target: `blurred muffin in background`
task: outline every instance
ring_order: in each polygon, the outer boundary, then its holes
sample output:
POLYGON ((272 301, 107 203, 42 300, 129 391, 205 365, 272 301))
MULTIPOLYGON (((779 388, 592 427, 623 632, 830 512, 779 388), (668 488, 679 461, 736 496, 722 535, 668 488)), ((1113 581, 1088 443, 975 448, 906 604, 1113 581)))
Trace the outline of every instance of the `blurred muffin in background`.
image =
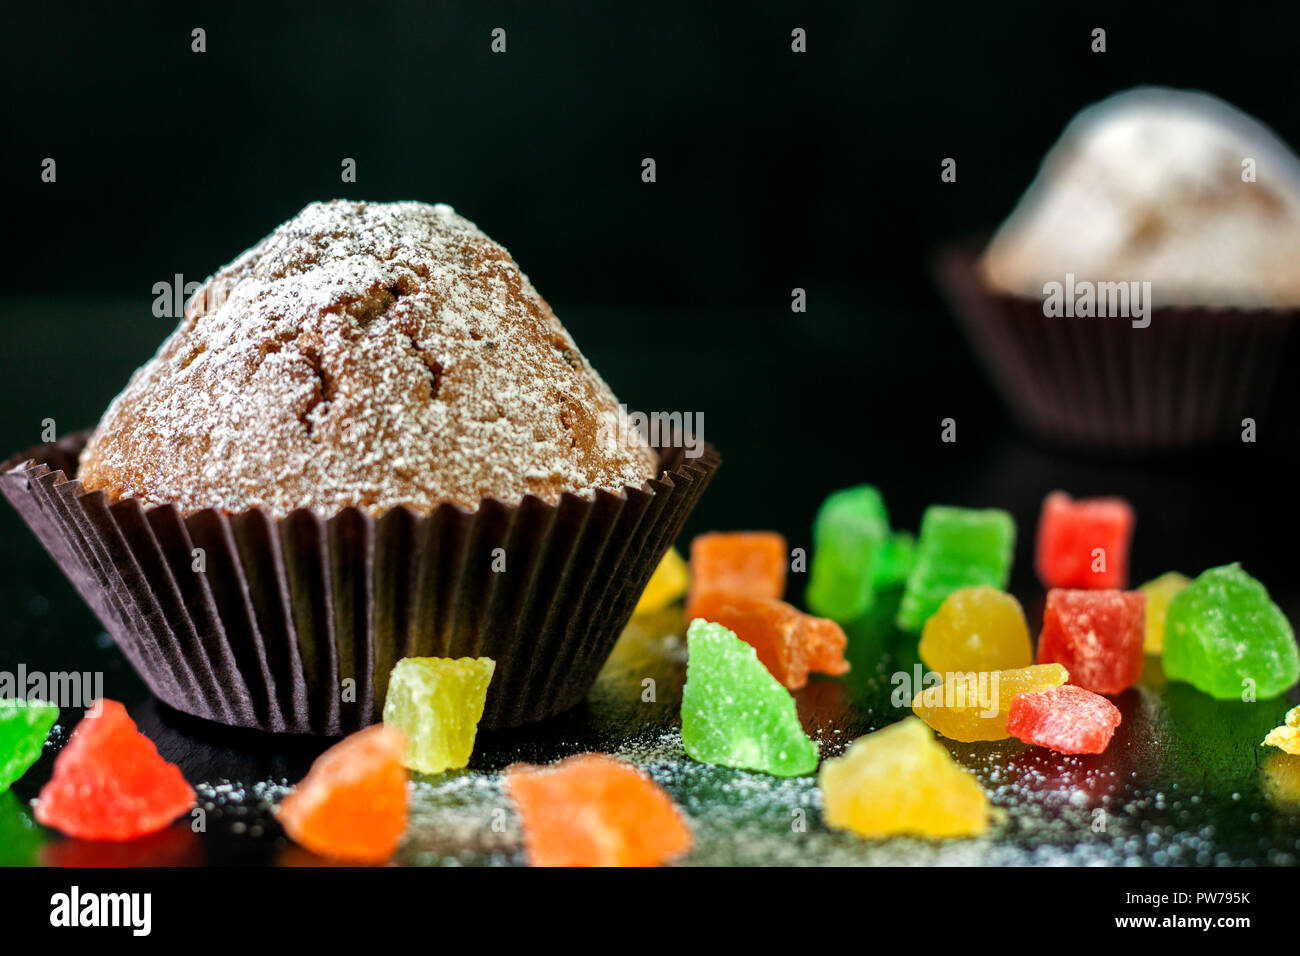
POLYGON ((960 248, 944 256, 941 273, 971 336, 1009 405, 1023 423, 1039 435, 1073 444, 1145 448, 1240 440, 1249 422, 1282 424, 1280 376, 1300 301, 1300 161, 1277 136, 1259 122, 1207 93, 1140 87, 1088 107, 1070 122, 1016 208, 982 252, 960 248))

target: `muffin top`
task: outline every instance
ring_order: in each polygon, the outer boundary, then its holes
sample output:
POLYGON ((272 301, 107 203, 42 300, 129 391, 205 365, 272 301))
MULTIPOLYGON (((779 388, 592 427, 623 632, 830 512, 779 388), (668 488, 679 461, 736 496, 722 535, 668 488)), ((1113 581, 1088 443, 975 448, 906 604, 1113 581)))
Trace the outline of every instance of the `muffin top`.
POLYGON ((1286 146, 1261 123, 1207 93, 1140 87, 1111 97, 1078 113, 1044 159, 1038 175, 985 252, 981 269, 991 287, 1009 293, 1039 297, 1046 281, 1063 282, 1068 272, 1078 281, 1149 281, 1156 306, 1293 307, 1300 299, 1300 163, 1286 146), (1254 182, 1243 180, 1246 160, 1253 160, 1254 182))
POLYGON ((258 507, 278 517, 303 506, 327 516, 348 505, 378 514, 399 504, 426 512, 445 501, 473 508, 486 496, 516 504, 527 493, 554 503, 560 495, 641 485, 656 474, 658 459, 637 431, 625 426, 617 400, 506 250, 444 204, 315 202, 206 281, 187 305, 184 320, 112 403, 83 451, 78 476, 87 489, 103 489, 112 500, 135 496, 145 505, 173 504, 186 513, 212 507, 232 512, 258 507))

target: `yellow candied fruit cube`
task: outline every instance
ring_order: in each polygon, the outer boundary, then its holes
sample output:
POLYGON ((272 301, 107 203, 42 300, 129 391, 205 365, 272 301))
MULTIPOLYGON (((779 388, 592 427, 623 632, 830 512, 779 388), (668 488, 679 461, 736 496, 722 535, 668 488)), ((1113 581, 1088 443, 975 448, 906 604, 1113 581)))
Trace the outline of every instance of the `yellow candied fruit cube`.
POLYGON ((689 583, 689 573, 687 564, 681 554, 674 548, 670 548, 657 567, 641 596, 634 610, 634 614, 652 613, 668 606, 685 594, 689 583))
POLYGON ((1300 756, 1282 751, 1270 751, 1260 765, 1261 788, 1265 798, 1272 807, 1283 812, 1300 812, 1300 756))
POLYGON ((947 749, 919 719, 911 717, 856 740, 841 757, 823 761, 817 781, 823 796, 826 823, 833 829, 846 830, 870 839, 902 834, 941 838, 979 835, 988 828, 990 805, 976 778, 957 764, 947 749))
POLYGON ((473 750, 478 723, 483 713, 487 692, 496 664, 491 658, 401 658, 392 670, 383 712, 383 722, 402 731, 406 738, 405 764, 408 769, 425 774, 434 774, 467 766, 473 750))
POLYGON ((1300 755, 1300 707, 1294 707, 1285 716, 1283 724, 1268 733, 1261 745, 1276 747, 1292 755, 1300 755))
POLYGON ((938 609, 925 623, 918 648, 921 659, 930 670, 942 672, 1002 670, 1027 666, 1034 661, 1027 623, 1021 606, 1014 596, 992 587, 981 586, 960 589, 949 595, 938 609))
POLYGON ((1144 638, 1144 650, 1146 654, 1157 655, 1162 654, 1164 639, 1165 621, 1168 607, 1172 598, 1191 583, 1190 579, 1177 572, 1168 572, 1140 586, 1138 590, 1147 596, 1144 638))
POLYGON ((1000 740, 1008 737, 1007 720, 1012 701, 1021 693, 1047 690, 1062 686, 1069 680, 1068 670, 1060 664, 1052 663, 988 672, 960 672, 946 675, 942 684, 926 688, 916 694, 912 703, 914 714, 944 737, 963 742, 1000 740))

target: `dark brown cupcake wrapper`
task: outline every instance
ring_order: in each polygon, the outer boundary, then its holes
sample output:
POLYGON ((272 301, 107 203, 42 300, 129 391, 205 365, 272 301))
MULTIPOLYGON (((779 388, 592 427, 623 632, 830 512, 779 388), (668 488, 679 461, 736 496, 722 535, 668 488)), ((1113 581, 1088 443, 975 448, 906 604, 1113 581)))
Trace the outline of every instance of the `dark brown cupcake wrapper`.
POLYGON ((1300 310, 1255 310, 1154 307, 1148 328, 1133 328, 1127 318, 1045 317, 1042 300, 990 290, 978 269, 980 244, 970 243, 943 251, 938 262, 939 279, 1002 397, 1022 425, 1041 437, 1072 444, 1138 450, 1240 441, 1243 419, 1252 418, 1273 437, 1294 440, 1291 412, 1296 403, 1294 378, 1281 375, 1295 350, 1300 310))
POLYGON ((516 506, 485 498, 475 512, 447 503, 426 515, 401 507, 376 518, 352 507, 326 519, 304 508, 277 520, 257 509, 232 515, 211 509, 184 516, 173 505, 145 508, 132 498, 110 504, 103 491, 87 492, 73 476, 88 432, 18 454, 0 466, 0 490, 21 515, 157 697, 178 710, 224 724, 281 732, 342 734, 380 720, 389 671, 406 656, 488 656, 497 663, 481 725, 492 729, 537 721, 572 707, 586 695, 659 561, 675 539, 721 461, 711 445, 693 460, 677 448, 661 449, 661 477, 617 494, 600 490, 590 499, 566 494, 554 505, 528 495, 516 506), (192 571, 194 548, 204 551, 205 571, 192 571), (505 571, 492 571, 496 548, 503 549, 505 571))

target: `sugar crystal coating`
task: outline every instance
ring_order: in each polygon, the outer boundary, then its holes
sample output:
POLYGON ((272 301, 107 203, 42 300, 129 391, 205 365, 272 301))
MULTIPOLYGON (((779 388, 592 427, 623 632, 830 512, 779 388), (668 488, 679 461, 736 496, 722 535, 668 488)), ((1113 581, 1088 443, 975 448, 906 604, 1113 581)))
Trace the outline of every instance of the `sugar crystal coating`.
POLYGON ((961 768, 925 724, 913 716, 856 740, 841 757, 824 761, 817 780, 824 799, 826 824, 834 829, 847 830, 870 839, 904 834, 937 838, 974 836, 986 831, 989 821, 989 803, 976 778, 961 768))
POLYGON ((795 776, 813 772, 817 768, 818 748, 802 730, 792 696, 760 662, 754 649, 723 626, 695 618, 688 627, 688 664, 682 702, 682 742, 688 755, 701 762, 764 772, 779 776, 795 776))
POLYGON ((630 764, 599 754, 582 754, 549 766, 536 767, 518 764, 505 769, 505 786, 522 819, 528 862, 534 866, 653 866, 667 862, 691 849, 692 834, 667 792, 630 764))
POLYGON ((28 770, 40 757, 47 737, 59 714, 59 708, 43 701, 0 699, 0 793, 4 792, 28 770))
POLYGON ((106 699, 98 702, 75 727, 67 744, 56 757, 52 777, 41 790, 35 812, 37 821, 71 836, 92 840, 128 840, 161 830, 193 806, 195 795, 176 766, 162 759, 152 741, 141 733, 120 703, 106 699))
POLYGON ((293 841, 320 855, 355 863, 380 863, 390 858, 401 840, 407 821, 407 776, 402 762, 406 744, 401 731, 380 723, 348 736, 318 757, 303 780, 280 804, 275 814, 293 841))
POLYGON ((1276 697, 1300 681, 1300 658, 1292 628, 1285 615, 1270 598, 1265 587, 1236 564, 1206 570, 1170 601, 1166 615, 1163 657, 1164 670, 1169 679, 1185 681, 1218 699, 1242 699, 1247 692, 1258 698, 1276 697))
POLYGON ((1023 609, 1012 595, 991 587, 974 587, 955 590, 925 623, 918 647, 919 656, 930 670, 941 672, 1000 670, 1027 666, 1033 661, 1033 651, 1023 609))
POLYGON ((478 723, 482 716, 487 692, 495 667, 493 659, 482 658, 403 658, 392 668, 383 712, 383 723, 401 730, 406 739, 405 762, 407 768, 423 774, 434 774, 467 766, 473 750, 478 723))
POLYGON ((369 203, 338 200, 310 205, 209 279, 187 305, 184 320, 109 407, 83 453, 79 476, 88 489, 103 489, 111 499, 134 496, 145 506, 172 502, 185 513, 213 506, 234 512, 257 506, 276 516, 307 506, 326 516, 349 504, 377 513, 402 504, 424 512, 445 501, 475 509, 485 496, 513 503, 530 493, 555 502, 564 491, 583 495, 641 485, 656 472, 655 455, 620 411, 619 403, 505 249, 448 207, 413 202, 369 203))
POLYGON ((1052 689, 1020 694, 1012 702, 1007 719, 1007 729, 1011 735, 1027 743, 1052 749, 1067 754, 1101 753, 1105 750, 1122 719, 1119 710, 1106 698, 1074 685, 1067 685, 1052 689))
POLYGON ((1005 590, 1010 574, 1015 536, 1015 522, 1008 513, 995 509, 978 510, 945 506, 931 506, 924 512, 913 566, 908 578, 896 618, 897 625, 906 632, 916 633, 954 590, 982 585, 1005 590))

